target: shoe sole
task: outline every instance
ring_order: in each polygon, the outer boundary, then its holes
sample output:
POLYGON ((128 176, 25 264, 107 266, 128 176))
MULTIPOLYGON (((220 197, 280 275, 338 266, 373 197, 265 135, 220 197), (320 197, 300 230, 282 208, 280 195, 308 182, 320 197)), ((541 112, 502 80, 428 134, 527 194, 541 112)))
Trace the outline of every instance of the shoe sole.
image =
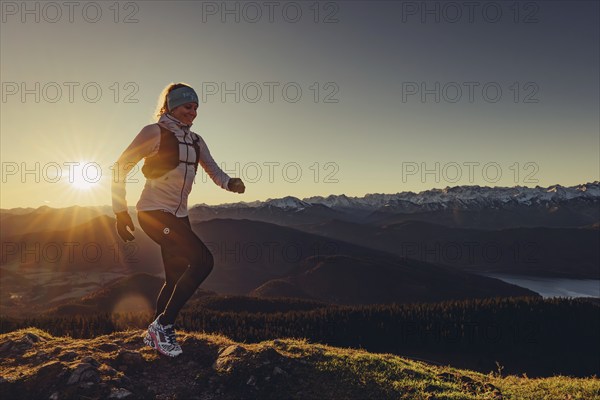
POLYGON ((156 337, 153 332, 149 332, 150 335, 153 341, 155 348, 159 353, 172 358, 176 357, 183 353, 175 354, 170 354, 166 352, 161 349, 158 343, 158 339, 156 337))
POLYGON ((154 349, 156 348, 154 342, 151 338, 152 337, 148 337, 149 335, 148 333, 148 336, 144 336, 143 341, 144 344, 154 349))

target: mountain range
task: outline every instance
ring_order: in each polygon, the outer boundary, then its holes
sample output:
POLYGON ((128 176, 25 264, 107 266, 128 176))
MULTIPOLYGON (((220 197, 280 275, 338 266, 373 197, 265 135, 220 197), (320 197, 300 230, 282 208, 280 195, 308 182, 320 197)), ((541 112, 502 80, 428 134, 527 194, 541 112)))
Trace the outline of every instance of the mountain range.
MULTIPOLYGON (((408 220, 417 220, 456 227, 484 229, 497 229, 517 227, 597 227, 600 222, 600 181, 595 181, 569 187, 558 185, 531 188, 522 186, 506 187, 457 186, 423 191, 419 193, 401 192, 394 194, 367 194, 361 197, 352 197, 344 195, 314 196, 301 199, 291 196, 260 201, 207 205, 203 203, 190 207, 190 218, 196 222, 216 218, 250 219, 287 225, 312 223, 335 219, 379 225, 408 220)), ((3 236, 41 229, 36 219, 42 215, 46 216, 44 229, 54 226, 68 227, 102 214, 113 216, 110 206, 81 207, 77 206, 57 209, 44 206, 37 209, 26 208, 0 209, 1 232, 3 236)))
MULTIPOLYGON (((472 273, 506 273, 532 276, 599 279, 600 183, 596 181, 571 187, 556 185, 546 188, 495 188, 468 186, 429 190, 422 193, 370 194, 360 198, 337 195, 299 199, 291 196, 248 203, 243 202, 216 206, 198 205, 189 210, 194 230, 210 249, 215 259, 215 268, 202 287, 217 293, 266 297, 288 296, 332 303, 351 304, 388 302, 427 301, 493 296, 537 295, 531 291, 472 273)), ((147 237, 137 223, 135 212, 131 212, 136 228, 134 242, 124 244, 116 234, 110 206, 54 208, 44 206, 37 209, 0 210, 2 256, 0 260, 1 311, 50 309, 83 297, 113 281, 135 273, 163 276, 159 247, 147 237)))
POLYGON ((291 196, 248 203, 242 202, 212 206, 201 204, 190 208, 190 217, 195 221, 217 218, 244 218, 288 225, 311 223, 333 219, 378 225, 411 219, 457 227, 484 229, 497 229, 517 227, 571 227, 592 226, 600 221, 600 181, 569 187, 557 185, 546 187, 499 187, 461 186, 429 190, 418 193, 404 192, 393 194, 368 194, 362 197, 351 197, 344 195, 317 196, 301 199, 291 196))

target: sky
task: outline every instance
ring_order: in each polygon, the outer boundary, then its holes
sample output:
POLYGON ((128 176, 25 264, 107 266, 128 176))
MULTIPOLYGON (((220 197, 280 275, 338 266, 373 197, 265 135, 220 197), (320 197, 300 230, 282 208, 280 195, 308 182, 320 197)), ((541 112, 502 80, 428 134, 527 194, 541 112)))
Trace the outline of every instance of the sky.
MULTIPOLYGON (((421 1, 169 1, 25 2, 1 1, 0 76, 2 88, 0 108, 1 208, 111 205, 111 166, 143 126, 157 122, 154 113, 161 90, 170 83, 184 82, 195 88, 202 100, 192 130, 202 136, 218 164, 231 176, 243 179, 247 189, 242 195, 220 189, 200 169, 188 205, 262 201, 272 198, 393 193, 462 185, 499 186, 569 186, 600 180, 599 73, 599 3, 595 1, 463 2, 421 1)), ((135 206, 145 182, 139 169, 127 183, 127 204, 135 206)))

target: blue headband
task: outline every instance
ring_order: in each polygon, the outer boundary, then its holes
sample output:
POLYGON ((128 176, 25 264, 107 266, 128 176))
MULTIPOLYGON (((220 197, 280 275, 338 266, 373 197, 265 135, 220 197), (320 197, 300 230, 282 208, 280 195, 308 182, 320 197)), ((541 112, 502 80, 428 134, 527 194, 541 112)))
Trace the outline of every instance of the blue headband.
POLYGON ((196 93, 192 88, 188 87, 180 87, 169 92, 167 96, 167 103, 169 111, 171 111, 179 106, 190 102, 194 102, 199 104, 198 97, 196 93))

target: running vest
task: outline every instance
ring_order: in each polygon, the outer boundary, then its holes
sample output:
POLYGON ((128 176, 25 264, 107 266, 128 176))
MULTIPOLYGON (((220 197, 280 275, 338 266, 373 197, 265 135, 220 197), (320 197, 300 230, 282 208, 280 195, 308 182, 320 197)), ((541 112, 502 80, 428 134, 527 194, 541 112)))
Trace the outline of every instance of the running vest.
POLYGON ((197 135, 192 135, 193 143, 180 142, 173 132, 168 130, 159 124, 157 124, 160 128, 161 132, 159 148, 156 154, 151 157, 146 157, 142 168, 142 172, 147 179, 155 179, 160 177, 177 167, 181 163, 194 166, 197 173, 197 170, 200 157, 200 152, 199 139, 197 135), (182 144, 195 148, 196 158, 195 162, 191 162, 180 160, 180 156, 179 145, 182 144))

